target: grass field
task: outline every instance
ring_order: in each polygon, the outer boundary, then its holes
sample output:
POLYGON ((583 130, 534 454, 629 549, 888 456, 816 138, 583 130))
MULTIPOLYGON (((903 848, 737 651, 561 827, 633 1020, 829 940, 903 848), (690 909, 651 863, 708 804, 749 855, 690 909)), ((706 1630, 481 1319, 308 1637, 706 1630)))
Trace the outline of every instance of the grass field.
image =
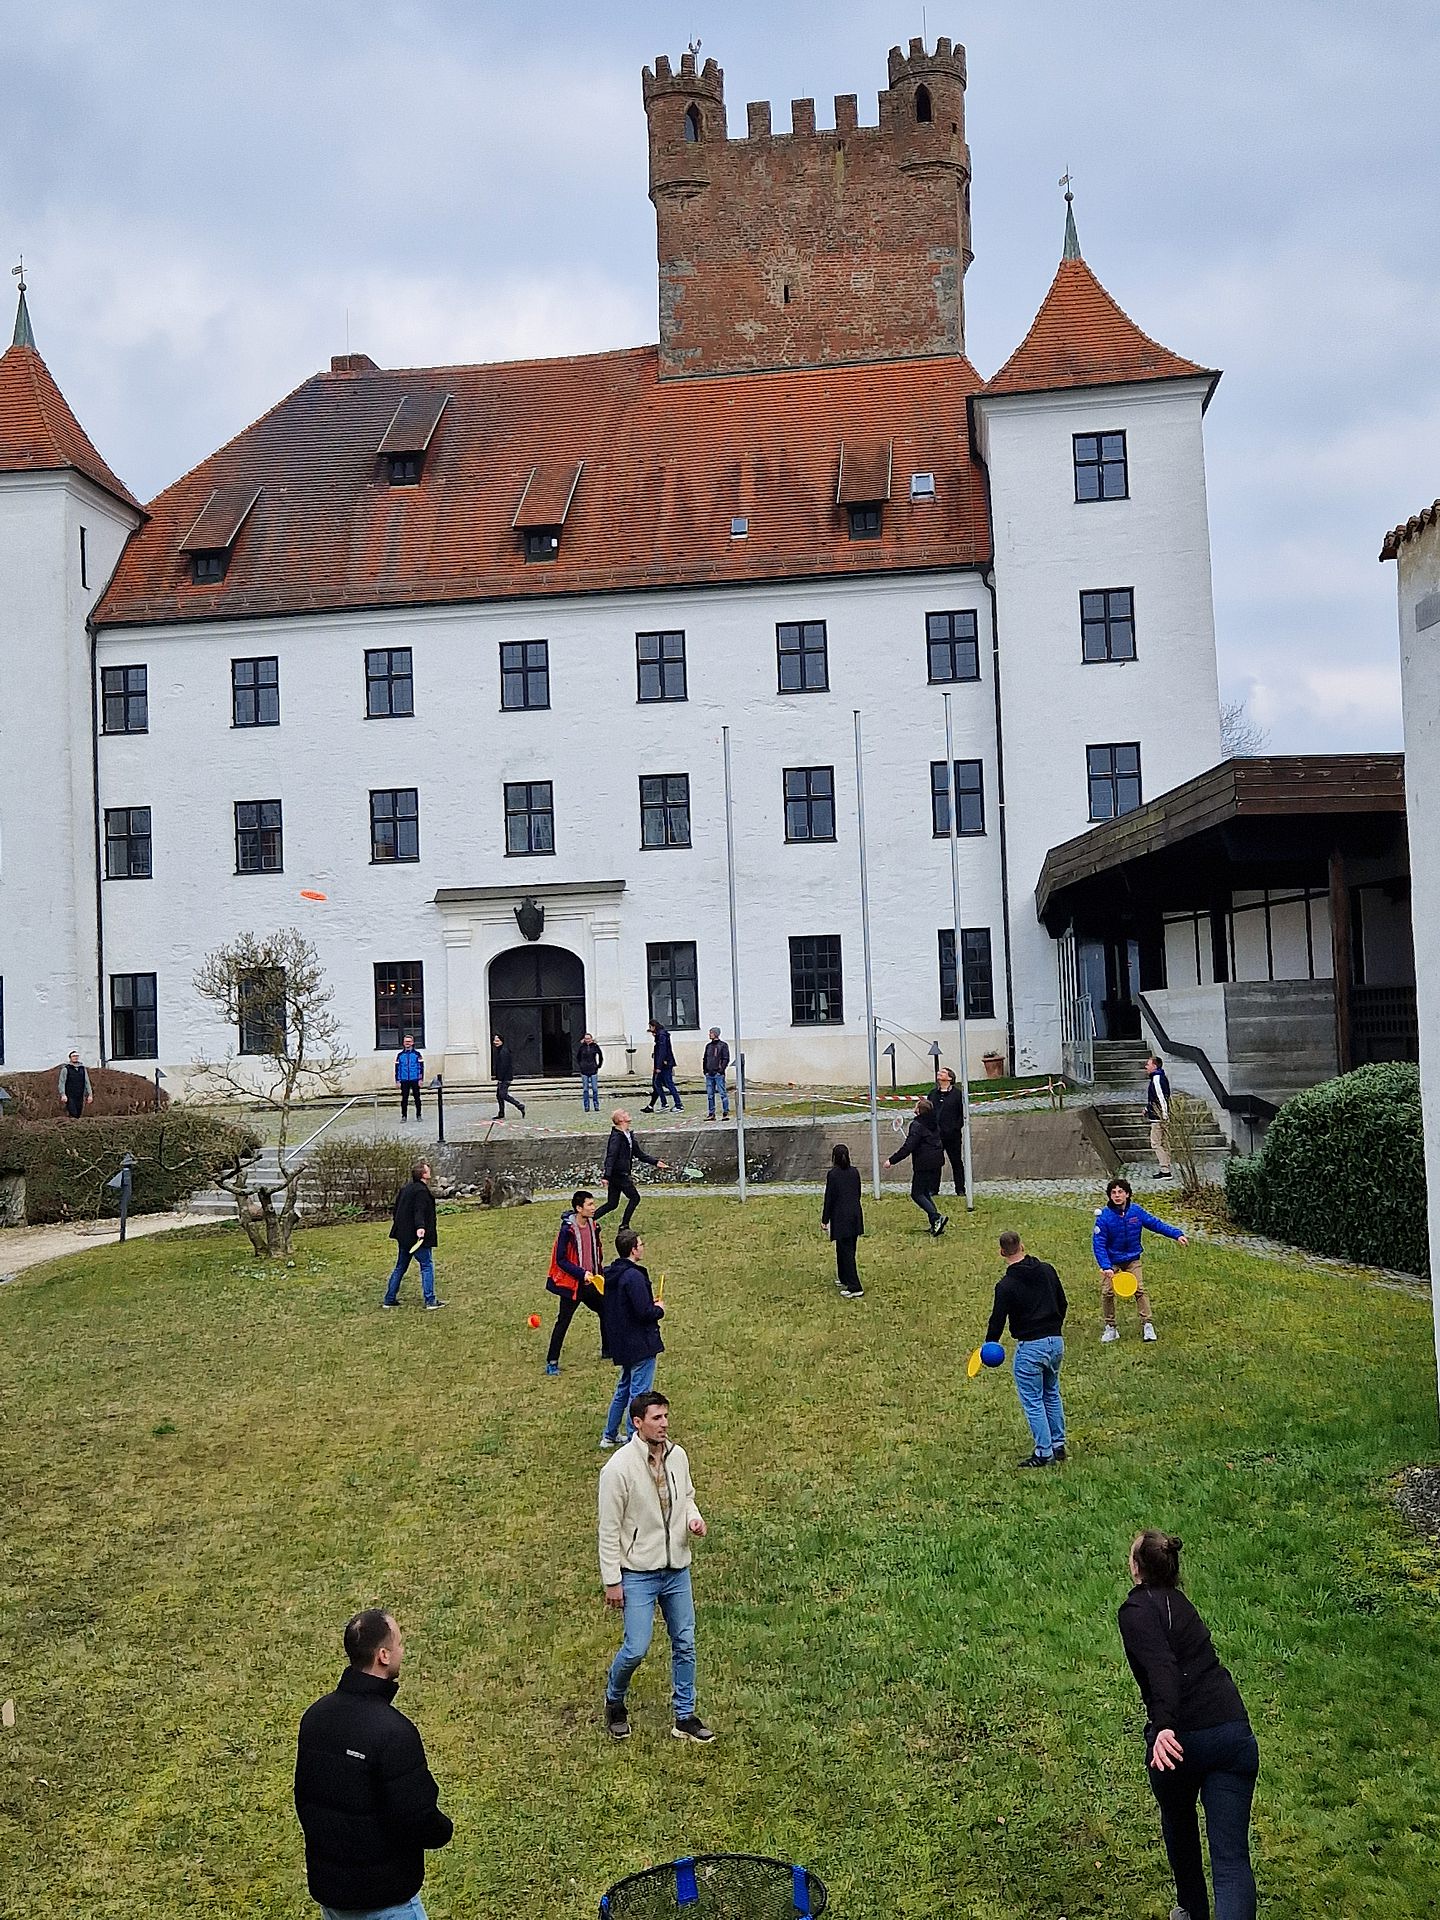
POLYGON ((663 1635, 632 1691, 633 1741, 608 1747, 597 1709, 617 1624, 601 1607, 594 1549, 596 1442, 613 1378, 582 1315, 558 1381, 542 1378, 541 1286, 555 1209, 441 1215, 441 1314, 377 1311, 389 1248, 381 1228, 304 1234, 292 1270, 262 1270, 227 1229, 140 1242, 39 1269, 0 1290, 0 1397, 10 1494, 0 1566, 0 1697, 16 1701, 15 1728, 0 1732, 0 1914, 7 1920, 310 1915, 289 1791, 295 1720, 339 1672, 339 1628, 353 1607, 381 1601, 398 1611, 410 1649, 400 1703, 420 1722, 457 1836, 426 1882, 431 1920, 580 1920, 620 1873, 687 1850, 752 1849, 807 1861, 828 1880, 837 1917, 1165 1916, 1171 1901, 1139 1744, 1140 1710, 1114 1627, 1133 1530, 1158 1523, 1186 1537, 1189 1587, 1245 1693, 1262 1747, 1256 1859, 1265 1914, 1379 1920, 1433 1911, 1440 1883, 1440 1563, 1392 1515, 1388 1477, 1437 1450, 1429 1304, 1420 1296, 1203 1245, 1158 1248, 1148 1264, 1161 1342, 1099 1348, 1085 1209, 988 1203, 932 1246, 903 1198, 868 1208, 863 1303, 840 1303, 812 1201, 652 1198, 640 1215, 670 1308, 661 1374, 711 1528, 697 1552, 701 1709, 722 1735, 708 1751, 670 1740, 663 1635), (964 1379, 997 1270, 993 1234, 1010 1222, 1062 1269, 1073 1299, 1065 1382, 1073 1458, 1064 1470, 1016 1474, 1028 1444, 1007 1372, 964 1379))

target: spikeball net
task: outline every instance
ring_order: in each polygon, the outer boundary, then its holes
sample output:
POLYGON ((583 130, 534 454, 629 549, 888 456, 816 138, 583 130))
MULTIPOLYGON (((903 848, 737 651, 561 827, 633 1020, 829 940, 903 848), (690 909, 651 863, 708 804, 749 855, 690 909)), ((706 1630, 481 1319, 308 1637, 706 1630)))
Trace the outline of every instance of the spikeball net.
POLYGON ((600 1920, 667 1920, 677 1914, 684 1920, 759 1920, 815 1920, 826 1911, 828 1896, 822 1881, 805 1868, 776 1859, 740 1854, 713 1854, 685 1858, 638 1872, 616 1883, 600 1900, 600 1920))

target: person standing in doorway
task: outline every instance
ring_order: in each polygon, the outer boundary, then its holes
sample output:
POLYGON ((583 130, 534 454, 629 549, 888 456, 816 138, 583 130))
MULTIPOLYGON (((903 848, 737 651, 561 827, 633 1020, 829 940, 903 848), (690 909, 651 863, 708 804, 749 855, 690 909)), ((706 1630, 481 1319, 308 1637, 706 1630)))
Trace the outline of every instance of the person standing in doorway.
POLYGON ((1213 1920, 1256 1920, 1257 1892, 1249 1851, 1250 1816, 1259 1768, 1258 1748, 1238 1686, 1216 1654, 1206 1623, 1179 1587, 1180 1538, 1149 1529, 1133 1541, 1128 1564, 1134 1585, 1119 1609, 1118 1622, 1124 1650, 1146 1706, 1145 1743, 1149 1784, 1160 1809, 1163 1842, 1174 1877, 1180 1920, 1207 1920, 1212 1911, 1199 1834, 1197 1803, 1203 1804, 1213 1886, 1213 1920))
POLYGON ((1185 1231, 1161 1220, 1133 1201, 1130 1182, 1117 1178, 1109 1184, 1105 1206, 1096 1211, 1092 1243, 1094 1255, 1101 1272, 1102 1343, 1110 1344, 1119 1339, 1115 1306, 1115 1275, 1118 1270, 1133 1275, 1136 1283, 1135 1300, 1145 1342, 1156 1341, 1150 1299, 1144 1287, 1141 1254, 1143 1231, 1147 1229, 1174 1240, 1181 1246, 1189 1245, 1185 1231))
POLYGON ((665 1111, 667 1092, 677 1112, 682 1110, 682 1102, 674 1079, 676 1060, 669 1031, 653 1018, 648 1025, 653 1040, 652 1077, 651 1099, 644 1111, 653 1112, 658 1099, 661 1110, 665 1111))
POLYGON ((430 1185, 432 1171, 428 1162, 422 1159, 412 1165, 410 1179, 397 1195, 393 1210, 389 1237, 397 1242, 397 1258, 382 1304, 386 1309, 397 1306, 401 1282, 412 1257, 416 1259, 420 1272, 424 1308, 432 1310, 445 1304, 436 1298, 433 1259, 437 1241, 435 1200, 430 1185))
POLYGON ((832 1148, 832 1165, 827 1172, 822 1211, 822 1229, 828 1232, 835 1249, 837 1284, 843 1298, 852 1299, 863 1296, 856 1260, 857 1242, 864 1233, 861 1175, 852 1165, 848 1147, 841 1142, 832 1148))
POLYGON ((595 1220, 595 1196, 586 1189, 574 1192, 571 1207, 562 1213, 545 1287, 559 1298, 560 1303, 547 1354, 545 1372, 552 1377, 560 1372, 560 1355, 571 1320, 582 1303, 599 1313, 600 1301, 594 1278, 603 1271, 603 1248, 595 1220))
POLYGON ((626 1445, 614 1450, 601 1471, 599 1485, 599 1559, 606 1606, 623 1612, 624 1640, 610 1667, 605 1687, 605 1721, 610 1738, 620 1741, 631 1737, 625 1698, 632 1678, 649 1650, 657 1602, 671 1642, 673 1737, 708 1744, 715 1732, 697 1715, 695 1615, 690 1571, 692 1539, 704 1537, 708 1529, 697 1505, 687 1455, 668 1439, 669 1402, 654 1390, 639 1395, 629 1408, 635 1435, 626 1445))
POLYGON ((607 1184, 607 1199, 594 1216, 597 1221, 616 1208, 623 1194, 627 1202, 621 1224, 622 1228, 629 1226, 641 1196, 632 1176, 635 1160, 665 1171, 667 1163, 652 1157, 640 1147, 633 1134, 630 1113, 617 1109, 613 1114, 602 1172, 607 1184))
MULTIPOLYGON (((621 1429, 634 1400, 652 1388, 658 1356, 665 1349, 658 1324, 665 1314, 664 1305, 655 1300, 648 1271, 643 1264, 646 1245, 635 1229, 622 1227, 616 1235, 616 1259, 605 1271, 605 1283, 600 1308, 604 1349, 620 1372, 599 1445, 608 1451, 620 1443, 621 1429)), ((626 1438, 633 1438, 635 1428, 632 1420, 626 1438)))
POLYGON ((938 1097, 935 1117, 943 1151, 950 1164, 956 1196, 963 1196, 966 1189, 963 1151, 964 1095, 953 1071, 947 1067, 940 1067, 937 1077, 938 1097))
POLYGON ((728 1120, 730 1116, 728 1093, 727 1073, 731 1058, 730 1049, 721 1037, 719 1027, 711 1027, 702 1060, 707 1102, 707 1121, 716 1120, 715 1102, 718 1094, 722 1104, 722 1119, 728 1120))
POLYGON ((997 1285, 985 1340, 998 1343, 1007 1320, 1015 1342, 1012 1370, 1016 1391, 1033 1439, 1033 1452, 1019 1466, 1038 1469, 1066 1459, 1066 1431, 1058 1382, 1064 1353, 1063 1326, 1069 1304, 1054 1267, 1028 1254, 1018 1233, 1008 1230, 999 1235, 999 1248, 1007 1269, 997 1285))
POLYGON ((395 1059, 394 1077, 401 1090, 402 1106, 402 1122, 408 1117, 409 1102, 413 1099, 417 1120, 421 1118, 421 1091, 424 1069, 423 1057, 417 1050, 413 1036, 408 1034, 403 1037, 403 1044, 395 1059))
POLYGON ((1170 1085, 1159 1056, 1151 1055, 1146 1061, 1147 1090, 1146 1107, 1150 1144, 1157 1161, 1157 1177, 1164 1180, 1172 1177, 1168 1130, 1170 1110, 1170 1085))
POLYGON ((523 1119, 526 1112, 524 1104, 510 1095, 510 1086, 513 1079, 513 1062, 510 1047, 497 1032, 492 1037, 492 1073, 496 1083, 497 1107, 496 1121, 504 1121, 507 1102, 516 1108, 523 1119))
POLYGON ((581 1078, 583 1111, 600 1111, 598 1075, 604 1061, 603 1051, 589 1031, 584 1034, 576 1053, 576 1065, 581 1078))
POLYGON ((430 1772, 419 1729, 393 1705, 405 1652, 395 1617, 382 1609, 367 1609, 353 1616, 343 1632, 347 1664, 336 1689, 309 1706, 299 1725, 293 1801, 304 1834, 308 1890, 327 1920, 426 1920, 420 1894, 425 1872, 425 1851, 446 1847, 454 1834, 451 1820, 440 1810, 438 1786, 430 1772))
POLYGON ((939 1189, 944 1162, 944 1155, 932 1104, 927 1098, 921 1097, 915 1104, 914 1115, 902 1145, 885 1163, 892 1167, 908 1157, 912 1162, 911 1199, 927 1217, 931 1236, 938 1238, 948 1226, 948 1218, 936 1207, 933 1196, 939 1189))
POLYGON ((79 1051, 71 1051, 66 1062, 59 1070, 58 1083, 59 1103, 64 1106, 71 1120, 80 1118, 85 1108, 93 1104, 93 1093, 87 1068, 82 1064, 79 1051))

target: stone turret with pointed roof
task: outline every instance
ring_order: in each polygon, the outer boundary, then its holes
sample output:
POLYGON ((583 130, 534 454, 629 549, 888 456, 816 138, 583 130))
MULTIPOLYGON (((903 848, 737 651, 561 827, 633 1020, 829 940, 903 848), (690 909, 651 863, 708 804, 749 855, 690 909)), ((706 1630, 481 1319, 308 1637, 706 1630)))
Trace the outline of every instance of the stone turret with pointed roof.
POLYGON ((37 350, 22 281, 12 344, 0 358, 0 474, 73 470, 131 508, 139 509, 139 502, 112 471, 82 429, 37 350))

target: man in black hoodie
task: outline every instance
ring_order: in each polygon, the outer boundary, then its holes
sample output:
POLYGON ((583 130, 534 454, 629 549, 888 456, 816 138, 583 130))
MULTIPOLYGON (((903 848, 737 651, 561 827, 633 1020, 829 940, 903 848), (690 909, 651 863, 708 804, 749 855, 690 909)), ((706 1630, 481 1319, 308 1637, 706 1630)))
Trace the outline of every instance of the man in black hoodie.
POLYGON ((510 1094, 510 1087, 514 1074, 513 1060, 510 1047, 501 1035, 497 1033, 492 1036, 492 1071, 496 1084, 497 1108, 496 1121, 504 1122, 507 1102, 517 1109, 523 1120, 526 1112, 524 1104, 510 1094))
POLYGON ((383 1610, 369 1609, 354 1615, 345 1628, 344 1643, 349 1663, 335 1690, 309 1706, 300 1723, 294 1785, 295 1806, 305 1837, 308 1890, 328 1918, 426 1920, 419 1896, 425 1873, 424 1850, 443 1848, 453 1836, 452 1822, 438 1807, 438 1787, 428 1768, 421 1735, 411 1721, 392 1706, 405 1650, 395 1618, 383 1610))
POLYGON ((1035 1469, 1066 1459, 1065 1426, 1058 1381, 1064 1350, 1062 1331, 1068 1303, 1055 1268, 1027 1254, 1019 1235, 1010 1230, 999 1235, 999 1245, 1007 1270, 997 1285, 985 1341, 997 1343, 1007 1320, 1016 1343, 1012 1366, 1017 1394, 1034 1439, 1034 1451, 1020 1466, 1035 1469))

